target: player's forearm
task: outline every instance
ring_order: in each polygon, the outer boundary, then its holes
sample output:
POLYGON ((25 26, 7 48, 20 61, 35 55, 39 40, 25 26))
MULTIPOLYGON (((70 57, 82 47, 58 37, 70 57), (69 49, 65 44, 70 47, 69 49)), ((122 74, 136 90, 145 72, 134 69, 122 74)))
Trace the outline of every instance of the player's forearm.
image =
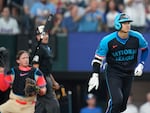
POLYGON ((52 75, 53 74, 50 74, 50 78, 51 78, 53 85, 54 90, 55 89, 59 89, 60 87, 58 82, 56 82, 56 81, 52 75))
POLYGON ((52 75, 51 73, 50 76, 50 77, 54 86, 57 85, 58 85, 58 84, 52 75))
POLYGON ((50 76, 50 77, 53 83, 57 82, 56 81, 52 75, 51 73, 50 76))
POLYGON ((148 48, 144 48, 146 49, 142 49, 140 62, 143 62, 143 64, 146 60, 148 56, 148 48))
POLYGON ((93 72, 94 73, 100 73, 100 68, 104 59, 104 57, 102 57, 95 55, 94 59, 92 60, 93 72))
POLYGON ((100 73, 100 66, 101 64, 97 62, 93 62, 93 73, 100 73))

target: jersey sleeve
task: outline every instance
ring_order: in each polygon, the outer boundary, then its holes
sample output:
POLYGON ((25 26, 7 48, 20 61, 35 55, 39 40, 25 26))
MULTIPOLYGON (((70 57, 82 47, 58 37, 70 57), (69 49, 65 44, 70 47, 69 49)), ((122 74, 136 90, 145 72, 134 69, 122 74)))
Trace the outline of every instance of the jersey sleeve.
POLYGON ((139 48, 143 49, 148 47, 148 43, 143 36, 144 35, 140 35, 139 40, 139 48))
POLYGON ((129 33, 131 33, 129 34, 137 38, 138 38, 139 42, 139 48, 144 49, 148 47, 148 43, 145 39, 142 34, 136 31, 131 30, 129 33))
POLYGON ((5 79, 9 84, 13 84, 14 79, 15 75, 15 71, 13 67, 9 72, 8 70, 6 77, 5 75, 5 79))
POLYGON ((95 55, 101 57, 105 57, 108 51, 108 45, 106 39, 102 39, 99 45, 98 46, 97 51, 96 49, 95 55))
POLYGON ((34 75, 35 75, 35 79, 37 84, 37 86, 42 87, 46 86, 46 81, 42 72, 38 69, 36 69, 34 75))

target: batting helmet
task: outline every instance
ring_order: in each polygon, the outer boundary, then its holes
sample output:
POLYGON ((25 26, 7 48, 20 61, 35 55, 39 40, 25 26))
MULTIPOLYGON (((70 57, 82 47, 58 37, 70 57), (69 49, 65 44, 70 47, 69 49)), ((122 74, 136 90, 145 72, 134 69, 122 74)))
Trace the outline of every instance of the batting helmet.
POLYGON ((121 13, 117 15, 115 19, 114 24, 116 30, 120 30, 122 28, 122 24, 120 23, 128 22, 132 22, 134 20, 130 19, 130 17, 124 13, 121 13))
POLYGON ((42 33, 44 30, 44 25, 41 25, 37 27, 36 33, 37 35, 42 33))

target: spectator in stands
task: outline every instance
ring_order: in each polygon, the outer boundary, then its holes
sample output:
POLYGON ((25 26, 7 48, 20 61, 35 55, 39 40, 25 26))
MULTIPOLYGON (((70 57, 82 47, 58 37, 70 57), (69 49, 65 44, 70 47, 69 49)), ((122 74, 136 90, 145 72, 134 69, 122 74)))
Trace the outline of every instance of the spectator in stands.
POLYGON ((20 25, 21 21, 20 19, 20 15, 22 15, 23 4, 23 0, 4 0, 4 7, 6 7, 6 6, 10 8, 10 12, 11 16, 12 17, 16 19, 18 24, 20 25))
POLYGON ((28 35, 33 33, 34 27, 34 18, 31 18, 29 10, 29 7, 26 5, 24 5, 23 9, 23 13, 20 17, 21 22, 20 25, 20 26, 22 33, 28 35))
POLYGON ((58 33, 63 33, 63 31, 61 25, 63 18, 63 11, 60 9, 58 9, 56 14, 55 15, 56 19, 54 25, 54 26, 51 30, 51 35, 54 35, 58 33))
POLYGON ((121 113, 138 113, 138 108, 133 102, 133 95, 131 94, 128 98, 127 107, 125 111, 121 113))
POLYGON ((102 27, 101 25, 103 22, 103 13, 98 10, 98 8, 99 2, 96 0, 90 0, 89 3, 89 4, 85 10, 85 13, 82 17, 79 22, 79 27, 78 31, 81 32, 96 32, 101 31, 102 27))
POLYGON ((64 18, 62 22, 62 26, 61 26, 64 33, 72 32, 76 32, 78 29, 79 22, 78 21, 82 16, 84 14, 84 10, 76 5, 75 3, 70 3, 72 4, 68 6, 68 13, 67 11, 64 15, 64 18))
POLYGON ((53 4, 57 7, 57 5, 60 0, 47 0, 48 3, 52 3, 53 4))
POLYGON ((9 0, 11 1, 7 0, 6 0, 9 5, 9 3, 12 4, 13 6, 20 5, 18 6, 23 6, 23 4, 24 0, 9 0))
POLYGON ((55 14, 56 12, 57 6, 56 8, 55 4, 47 2, 47 0, 40 0, 40 2, 38 2, 34 3, 30 11, 32 17, 35 17, 35 24, 36 26, 35 27, 39 26, 37 25, 45 24, 48 16, 50 14, 55 14))
POLYGON ((115 4, 118 8, 119 12, 123 12, 124 10, 124 0, 114 0, 115 4))
POLYGON ((2 13, 1 14, 2 16, 0 18, 0 24, 1 22, 0 27, 0 34, 13 34, 14 35, 19 34, 20 30, 19 32, 19 26, 16 19, 10 16, 10 11, 9 7, 4 7, 2 13))
POLYGON ((23 5, 23 7, 26 7, 29 11, 27 12, 29 12, 33 5, 34 4, 37 2, 40 2, 40 0, 24 0, 23 5))
POLYGON ((146 31, 150 31, 150 4, 149 2, 146 6, 146 31))
POLYGON ((145 11, 144 0, 124 0, 125 5, 125 9, 126 13, 127 14, 134 20, 132 24, 130 25, 132 25, 132 29, 135 30, 139 30, 137 31, 143 32, 144 30, 144 29, 146 22, 146 16, 145 11))
POLYGON ((86 0, 76 0, 77 5, 80 7, 86 7, 86 0))
POLYGON ((100 10, 100 12, 105 13, 106 12, 107 2, 108 1, 102 0, 100 1, 102 2, 99 2, 98 10, 100 10))
POLYGON ((81 108, 80 113, 102 113, 102 108, 100 107, 96 107, 96 98, 94 94, 90 93, 89 93, 86 98, 86 100, 87 106, 83 108, 81 108))
POLYGON ((145 103, 140 106, 139 113, 150 113, 150 93, 149 91, 146 95, 146 99, 147 101, 145 103))
POLYGON ((115 4, 114 0, 112 0, 106 3, 109 3, 107 4, 106 17, 106 21, 107 31, 115 31, 114 26, 114 20, 117 14, 118 16, 119 13, 117 7, 115 4))
POLYGON ((0 12, 1 12, 3 8, 4 0, 0 0, 0 12))

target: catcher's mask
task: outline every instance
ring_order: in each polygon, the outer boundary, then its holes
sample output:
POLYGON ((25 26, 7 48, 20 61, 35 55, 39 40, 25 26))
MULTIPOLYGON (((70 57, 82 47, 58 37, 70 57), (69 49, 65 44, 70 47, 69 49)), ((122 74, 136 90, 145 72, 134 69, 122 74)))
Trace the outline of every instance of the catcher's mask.
POLYGON ((131 20, 129 16, 124 13, 121 13, 117 15, 114 21, 114 25, 115 29, 119 31, 119 29, 120 31, 122 27, 122 23, 127 22, 133 22, 132 18, 131 20))

